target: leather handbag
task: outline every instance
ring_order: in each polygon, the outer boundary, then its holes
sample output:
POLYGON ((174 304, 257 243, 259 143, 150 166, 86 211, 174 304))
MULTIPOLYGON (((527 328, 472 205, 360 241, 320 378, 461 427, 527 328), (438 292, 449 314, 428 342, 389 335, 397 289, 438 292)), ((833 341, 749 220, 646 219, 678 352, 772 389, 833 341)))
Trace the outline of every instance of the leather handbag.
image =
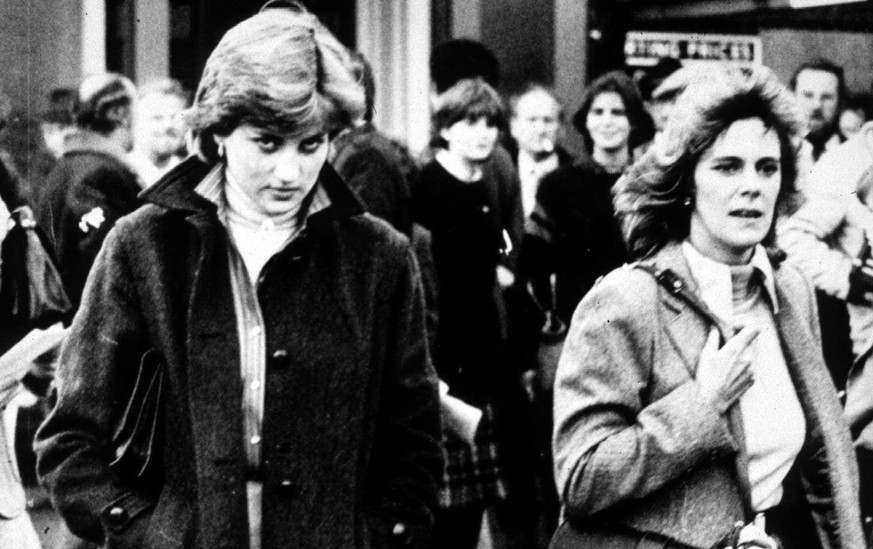
POLYGON ((153 478, 158 470, 160 434, 160 416, 163 397, 164 369, 160 355, 155 349, 150 349, 142 356, 134 386, 124 411, 114 430, 112 440, 115 456, 109 468, 122 478, 145 480, 153 478))

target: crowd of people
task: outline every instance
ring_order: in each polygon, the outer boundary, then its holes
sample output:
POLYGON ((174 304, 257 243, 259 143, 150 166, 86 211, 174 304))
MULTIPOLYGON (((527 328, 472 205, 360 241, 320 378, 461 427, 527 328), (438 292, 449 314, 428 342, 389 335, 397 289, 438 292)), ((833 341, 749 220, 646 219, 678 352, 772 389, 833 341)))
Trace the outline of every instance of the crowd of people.
MULTIPOLYGON (((0 433, 0 547, 39 548, 21 487, 32 475, 15 467, 16 403, 32 392, 47 412, 33 439, 36 475, 64 526, 57 547, 165 548, 406 547, 426 549, 631 547, 863 549, 873 541, 873 225, 873 124, 866 95, 849 96, 842 68, 822 58, 802 63, 787 84, 766 67, 688 66, 666 59, 645 73, 609 72, 591 79, 569 117, 549 85, 535 81, 502 98, 498 59, 482 42, 457 38, 433 47, 430 147, 414 152, 373 124, 378 83, 366 58, 343 47, 315 17, 293 2, 273 1, 226 33, 211 54, 193 95, 169 78, 141 85, 113 72, 86 77, 77 90, 55 90, 35 138, 2 103, 0 119, 9 122, 0 138, 0 227, 27 226, 51 259, 69 302, 51 318, 64 333, 23 360, 15 341, 46 330, 45 315, 21 321, 0 287, 0 342, 26 363, 10 378, 0 357, 4 421, 0 433), (584 147, 576 156, 562 145, 565 119, 580 135, 584 147)), ((10 257, 3 239, 3 284, 10 257)))

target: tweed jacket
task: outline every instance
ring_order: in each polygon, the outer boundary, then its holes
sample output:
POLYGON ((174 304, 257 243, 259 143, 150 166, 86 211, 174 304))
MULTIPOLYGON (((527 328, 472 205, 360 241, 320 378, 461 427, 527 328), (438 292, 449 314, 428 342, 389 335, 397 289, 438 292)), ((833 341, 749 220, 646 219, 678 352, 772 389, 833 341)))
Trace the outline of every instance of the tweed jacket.
MULTIPOLYGON (((86 539, 122 548, 240 548, 248 546, 246 480, 254 473, 247 468, 243 437, 242 393, 238 336, 229 276, 226 234, 211 203, 193 190, 211 168, 192 157, 143 194, 149 204, 119 221, 109 234, 88 281, 82 305, 60 359, 57 405, 37 434, 38 473, 72 532, 86 539), (140 360, 158 360, 166 375, 159 419, 162 480, 150 486, 110 471, 112 430, 129 394, 140 360)), ((327 164, 318 179, 332 201, 329 207, 309 216, 299 235, 267 263, 257 283, 268 354, 262 430, 263 549, 426 547, 441 466, 438 394, 426 343, 422 298, 417 267, 406 238, 369 214, 327 164)))
MULTIPOLYGON (((658 272, 670 272, 670 291, 645 270, 628 266, 613 271, 584 298, 575 314, 558 368, 556 381, 554 446, 556 479, 565 515, 578 530, 591 532, 600 540, 630 535, 634 538, 666 538, 690 547, 707 548, 724 536, 737 520, 749 521, 748 486, 742 427, 734 421, 736 406, 724 415, 701 397, 693 377, 705 340, 715 321, 683 298, 698 293, 679 245, 672 244, 657 253, 651 262, 658 272)), ((824 548, 864 548, 860 523, 856 464, 836 394, 822 359, 815 304, 811 287, 795 268, 784 265, 773 268, 779 308, 775 318, 785 358, 807 421, 807 438, 797 463, 824 548)))

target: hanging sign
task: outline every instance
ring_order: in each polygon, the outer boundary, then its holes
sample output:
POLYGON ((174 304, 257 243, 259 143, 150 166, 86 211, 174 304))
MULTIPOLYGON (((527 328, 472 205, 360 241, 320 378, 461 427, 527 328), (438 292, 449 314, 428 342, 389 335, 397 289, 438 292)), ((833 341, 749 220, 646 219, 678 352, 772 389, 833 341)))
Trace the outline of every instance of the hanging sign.
POLYGON ((627 65, 639 67, 654 66, 661 58, 672 58, 682 61, 684 65, 707 63, 728 63, 740 65, 762 65, 762 51, 761 40, 758 36, 684 33, 638 32, 627 32, 624 51, 627 65))

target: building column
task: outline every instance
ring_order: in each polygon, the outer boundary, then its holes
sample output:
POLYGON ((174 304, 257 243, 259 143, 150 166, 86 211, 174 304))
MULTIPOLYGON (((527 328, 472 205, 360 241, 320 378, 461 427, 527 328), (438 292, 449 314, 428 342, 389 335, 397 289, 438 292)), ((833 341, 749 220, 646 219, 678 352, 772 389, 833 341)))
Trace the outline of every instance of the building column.
POLYGON ((158 78, 169 76, 170 54, 169 50, 170 42, 170 11, 169 0, 135 0, 135 6, 134 11, 136 22, 134 37, 134 72, 137 83, 139 84, 158 78))
POLYGON ((430 86, 429 63, 431 30, 430 23, 430 0, 386 0, 379 2, 358 2, 356 11, 357 27, 356 39, 359 50, 372 65, 376 87, 374 124, 385 133, 406 143, 414 153, 422 151, 430 139, 430 116, 429 93, 430 86))
POLYGON ((105 72, 106 68, 106 0, 82 0, 81 39, 81 67, 83 76, 105 72))
MULTIPOLYGON (((588 0, 554 0, 555 16, 554 87, 559 100, 571 117, 579 104, 587 79, 588 32, 589 24, 588 0)), ((568 127, 565 133, 567 145, 575 151, 582 151, 582 139, 572 127, 568 127)))

